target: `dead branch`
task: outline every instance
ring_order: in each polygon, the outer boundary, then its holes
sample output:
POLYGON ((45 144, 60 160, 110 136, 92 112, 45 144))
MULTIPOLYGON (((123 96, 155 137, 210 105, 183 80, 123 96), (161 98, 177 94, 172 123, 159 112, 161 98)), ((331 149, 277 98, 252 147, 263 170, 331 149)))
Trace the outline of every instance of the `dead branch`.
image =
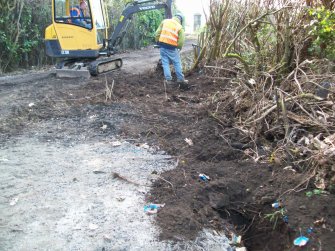
POLYGON ((173 190, 175 196, 177 197, 175 190, 175 189, 172 183, 163 178, 159 175, 158 174, 154 174, 156 177, 162 180, 170 185, 172 190, 173 190))
POLYGON ((105 102, 108 102, 106 101, 111 100, 113 93, 114 84, 114 80, 113 79, 112 85, 113 86, 109 87, 106 75, 105 76, 105 81, 106 89, 105 94, 106 92, 105 102))
POLYGON ((238 72, 234 70, 229 69, 218 66, 216 66, 204 65, 204 68, 208 68, 222 70, 230 72, 237 74, 238 74, 238 72))
MULTIPOLYGON (((283 100, 283 102, 287 103, 287 102, 296 100, 297 99, 314 99, 320 101, 324 100, 323 99, 310 93, 304 93, 299 95, 298 95, 294 97, 288 98, 283 100)), ((277 108, 277 104, 274 105, 273 104, 270 108, 266 107, 267 108, 268 108, 260 117, 252 121, 249 120, 253 118, 251 118, 246 120, 247 125, 248 124, 251 124, 261 120, 264 118, 273 111, 277 108)), ((265 109, 264 107, 263 110, 265 109)))
POLYGON ((225 51, 223 55, 223 57, 227 57, 226 56, 229 52, 231 49, 231 48, 236 41, 241 35, 251 24, 256 23, 260 20, 267 16, 276 14, 284 9, 288 8, 292 8, 289 6, 284 6, 278 10, 270 12, 265 13, 257 18, 250 21, 244 26, 234 38, 228 46, 225 51))

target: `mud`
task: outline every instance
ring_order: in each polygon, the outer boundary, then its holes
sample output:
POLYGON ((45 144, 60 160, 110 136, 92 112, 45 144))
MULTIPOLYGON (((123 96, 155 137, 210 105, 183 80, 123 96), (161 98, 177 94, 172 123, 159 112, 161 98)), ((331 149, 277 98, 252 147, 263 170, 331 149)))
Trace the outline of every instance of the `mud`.
MULTIPOLYGON (((332 250, 334 246, 334 218, 335 206, 334 195, 329 194, 307 197, 304 193, 313 189, 311 183, 306 183, 306 174, 284 170, 282 166, 266 163, 256 163, 247 156, 247 151, 253 144, 234 127, 234 102, 228 102, 221 111, 225 119, 219 121, 210 113, 216 92, 224 93, 230 86, 224 82, 215 81, 197 72, 188 76, 192 87, 188 92, 176 89, 165 92, 161 74, 154 71, 154 64, 145 72, 140 69, 135 75, 127 68, 117 72, 89 80, 60 80, 49 74, 30 79, 24 76, 9 77, 0 79, 1 117, 0 121, 1 201, 0 219, 1 243, 5 250, 48 250, 51 242, 53 250, 147 250, 153 248, 160 250, 234 250, 227 245, 232 233, 243 236, 242 242, 236 246, 247 246, 249 250, 301 250, 293 245, 293 240, 301 234, 308 235, 310 241, 304 250, 332 250), (147 203, 166 203, 165 207, 154 216, 144 215, 143 206, 147 203), (281 201, 284 214, 270 205, 277 200, 281 201), (200 172, 207 175, 212 179, 206 182, 199 179, 200 172), (118 173, 129 181, 117 179, 111 173, 118 173), (106 97, 106 84, 112 94, 106 97), (272 222, 266 215, 276 216, 272 222), (306 232, 309 227, 313 227, 312 233, 306 232), (285 223, 283 215, 289 218, 285 223), (117 141, 122 143, 115 147, 117 141)), ((146 57, 141 52, 138 58, 146 57)))

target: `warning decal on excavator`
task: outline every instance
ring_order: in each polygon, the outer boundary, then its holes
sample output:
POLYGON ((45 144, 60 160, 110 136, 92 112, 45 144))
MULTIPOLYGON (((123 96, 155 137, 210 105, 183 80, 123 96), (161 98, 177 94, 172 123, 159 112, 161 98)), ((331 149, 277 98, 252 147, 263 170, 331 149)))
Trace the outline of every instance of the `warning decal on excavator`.
POLYGON ((69 51, 67 50, 62 50, 61 53, 63 55, 68 55, 69 53, 69 51))

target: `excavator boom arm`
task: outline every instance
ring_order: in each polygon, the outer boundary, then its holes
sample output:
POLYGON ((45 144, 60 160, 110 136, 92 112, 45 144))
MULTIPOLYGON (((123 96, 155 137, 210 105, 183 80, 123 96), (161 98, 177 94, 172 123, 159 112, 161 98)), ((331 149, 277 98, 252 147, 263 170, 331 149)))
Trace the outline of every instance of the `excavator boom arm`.
POLYGON ((129 22, 134 14, 137 13, 148 11, 160 9, 165 9, 165 18, 172 18, 172 0, 168 0, 164 3, 160 3, 148 4, 150 2, 155 2, 155 0, 147 0, 145 1, 135 1, 127 6, 123 11, 121 16, 116 26, 114 31, 111 36, 107 41, 107 54, 111 55, 115 54, 116 47, 121 44, 123 38, 126 32, 129 22))

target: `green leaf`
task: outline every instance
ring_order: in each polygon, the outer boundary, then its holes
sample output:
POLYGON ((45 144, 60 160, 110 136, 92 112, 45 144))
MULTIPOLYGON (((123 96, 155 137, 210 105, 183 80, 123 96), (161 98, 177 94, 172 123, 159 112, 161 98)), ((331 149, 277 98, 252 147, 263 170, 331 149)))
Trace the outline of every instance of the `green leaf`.
POLYGON ((322 190, 318 189, 314 189, 313 192, 315 195, 321 195, 322 194, 322 190))
POLYGON ((311 191, 307 192, 306 193, 307 198, 308 197, 312 197, 313 196, 313 192, 311 191))

